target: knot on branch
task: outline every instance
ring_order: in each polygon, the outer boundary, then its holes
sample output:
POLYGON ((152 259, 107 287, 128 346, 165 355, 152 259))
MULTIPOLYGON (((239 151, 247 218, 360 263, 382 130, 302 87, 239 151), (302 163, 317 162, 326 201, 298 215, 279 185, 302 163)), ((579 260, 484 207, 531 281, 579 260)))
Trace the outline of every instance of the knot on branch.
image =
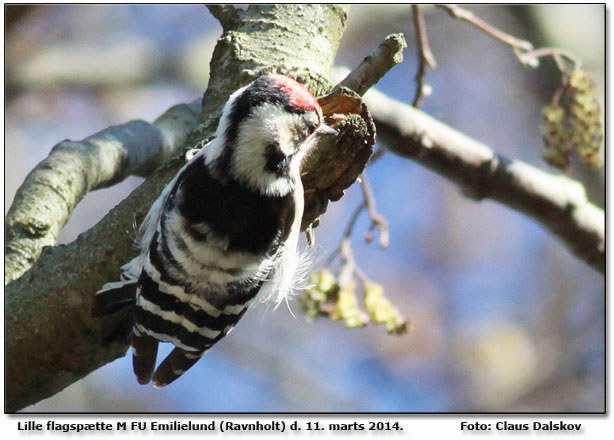
POLYGON ((319 99, 327 123, 339 131, 339 135, 320 144, 305 161, 302 170, 302 179, 305 190, 305 211, 302 224, 303 230, 316 221, 319 216, 325 212, 329 201, 338 201, 343 195, 345 190, 354 183, 365 167, 373 152, 373 146, 375 142, 375 126, 367 107, 356 93, 342 87, 329 95, 319 99))

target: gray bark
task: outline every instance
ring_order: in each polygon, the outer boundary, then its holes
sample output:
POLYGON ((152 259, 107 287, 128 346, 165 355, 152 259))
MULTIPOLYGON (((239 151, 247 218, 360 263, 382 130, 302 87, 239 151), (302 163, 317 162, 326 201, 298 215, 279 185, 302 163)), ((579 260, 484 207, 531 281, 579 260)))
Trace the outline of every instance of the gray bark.
POLYGON ((35 263, 44 247, 54 245, 60 232, 76 206, 89 191, 113 185, 131 175, 146 176, 163 163, 183 144, 188 133, 196 127, 200 110, 200 100, 192 103, 173 106, 152 124, 138 120, 107 128, 80 141, 65 140, 54 146, 49 156, 32 170, 18 190, 5 220, 5 284, 19 277, 35 263))
MULTIPOLYGON (((177 155, 155 172, 126 199, 106 215, 96 226, 80 235, 76 241, 67 245, 49 248, 42 254, 33 268, 6 286, 5 299, 6 319, 5 323, 6 385, 5 411, 15 411, 52 395, 101 366, 124 354, 126 347, 116 344, 101 346, 99 320, 91 317, 93 295, 104 283, 118 278, 120 266, 134 256, 134 224, 140 223, 148 208, 164 186, 184 163, 182 155, 177 155)), ((317 96, 332 88, 328 77, 346 22, 348 6, 287 4, 268 6, 252 6, 246 11, 234 11, 235 20, 224 22, 224 33, 218 42, 211 63, 211 78, 204 98, 199 127, 189 137, 184 147, 204 142, 211 137, 222 106, 232 91, 249 82, 264 72, 278 71, 293 76, 301 81, 317 96)))

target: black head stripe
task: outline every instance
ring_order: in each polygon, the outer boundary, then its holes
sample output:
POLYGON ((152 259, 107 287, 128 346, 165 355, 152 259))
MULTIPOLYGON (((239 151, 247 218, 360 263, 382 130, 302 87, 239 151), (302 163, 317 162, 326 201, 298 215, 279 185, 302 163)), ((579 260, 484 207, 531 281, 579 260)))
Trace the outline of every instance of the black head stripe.
POLYGON ((229 114, 229 123, 226 132, 226 147, 234 145, 237 137, 239 124, 256 108, 261 105, 268 103, 282 106, 287 112, 301 115, 305 113, 305 110, 292 104, 286 92, 272 79, 266 76, 262 76, 255 80, 241 95, 237 97, 229 114))
POLYGON ((269 172, 274 173, 279 177, 286 175, 289 173, 290 158, 282 152, 278 144, 269 144, 266 148, 264 153, 266 161, 265 170, 269 172))
POLYGON ((283 106, 288 112, 298 114, 303 114, 306 110, 291 103, 289 96, 277 82, 267 76, 262 76, 253 82, 247 90, 239 97, 237 105, 249 113, 251 109, 265 103, 275 104, 283 106))

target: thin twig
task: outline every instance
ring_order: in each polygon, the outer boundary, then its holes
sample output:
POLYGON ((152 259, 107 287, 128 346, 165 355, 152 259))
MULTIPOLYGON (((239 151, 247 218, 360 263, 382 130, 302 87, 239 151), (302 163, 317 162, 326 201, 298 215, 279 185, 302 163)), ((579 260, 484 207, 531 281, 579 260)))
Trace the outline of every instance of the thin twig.
POLYGON ((528 41, 519 39, 498 29, 476 16, 471 12, 457 5, 449 4, 447 5, 437 5, 454 18, 463 20, 471 24, 489 35, 506 44, 512 48, 515 55, 521 64, 535 67, 539 67, 539 58, 548 57, 552 57, 556 63, 559 70, 565 74, 569 73, 569 70, 562 60, 564 59, 573 64, 572 71, 581 67, 581 61, 572 53, 563 49, 546 47, 544 48, 534 49, 533 44, 528 41))
POLYGON ((353 254, 349 237, 344 237, 340 246, 340 252, 342 257, 344 261, 343 265, 344 269, 348 275, 354 275, 365 285, 370 281, 367 275, 360 269, 356 263, 355 258, 353 254))
POLYGON ((370 158, 367 166, 371 166, 372 165, 376 162, 382 157, 383 157, 387 150, 384 146, 380 146, 378 150, 374 153, 372 154, 371 158, 370 158))
POLYGON ((426 82, 427 68, 436 69, 436 62, 429 45, 422 11, 418 5, 412 5, 412 14, 418 50, 418 58, 419 66, 415 77, 417 84, 416 90, 412 105, 416 107, 420 108, 424 97, 430 94, 430 87, 426 82))
POLYGON ((369 167, 373 165, 383 157, 387 151, 387 148, 384 146, 380 146, 376 152, 372 154, 365 168, 369 167))
POLYGON ((443 9, 454 18, 466 21, 495 38, 514 48, 518 48, 527 51, 533 50, 533 46, 531 42, 519 39, 492 26, 481 19, 468 10, 453 4, 436 5, 443 9))
POLYGON ((579 69, 582 63, 580 59, 570 52, 565 49, 546 47, 533 50, 515 53, 522 64, 533 66, 537 65, 539 63, 538 58, 550 56, 554 59, 559 70, 566 74, 569 70, 562 60, 564 59, 573 64, 572 70, 579 69))
POLYGON ((343 237, 345 238, 350 237, 351 234, 357 220, 360 214, 367 206, 366 201, 363 201, 355 210, 352 215, 344 232, 343 237))
MULTIPOLYGON (((368 243, 372 242, 372 231, 377 227, 380 231, 380 247, 385 250, 389 245, 389 232, 387 220, 380 214, 376 211, 376 202, 364 171, 359 178, 360 183, 363 194, 363 202, 357 206, 352 214, 344 231, 340 245, 329 255, 324 264, 325 267, 329 267, 333 262, 337 256, 341 256, 343 260, 343 265, 348 264, 347 252, 343 248, 349 246, 349 241, 354 227, 360 214, 366 209, 372 224, 366 234, 365 239, 368 243)), ((357 267, 355 271, 357 275, 363 281, 368 279, 357 267)))
POLYGON ((341 244, 335 249, 325 261, 324 266, 327 267, 331 265, 337 255, 341 253, 342 246, 344 241, 350 237, 353 229, 360 214, 367 207, 365 200, 359 205, 357 206, 352 214, 344 231, 341 244))
POLYGON ((360 178, 360 182, 365 204, 371 223, 370 227, 365 237, 365 240, 370 243, 372 240, 372 231, 377 227, 380 231, 380 237, 379 244, 382 249, 386 249, 389 245, 389 233, 387 220, 380 214, 376 211, 376 202, 365 172, 364 171, 360 178))

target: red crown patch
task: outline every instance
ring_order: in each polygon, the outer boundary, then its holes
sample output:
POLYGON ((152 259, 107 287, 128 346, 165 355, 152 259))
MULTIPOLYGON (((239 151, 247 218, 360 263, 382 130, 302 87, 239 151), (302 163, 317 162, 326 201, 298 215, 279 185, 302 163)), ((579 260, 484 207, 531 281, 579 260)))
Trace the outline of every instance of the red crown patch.
POLYGON ((297 81, 282 74, 274 73, 269 73, 267 76, 277 82, 280 86, 287 94, 291 103, 296 106, 305 110, 315 110, 319 105, 313 94, 297 81))

